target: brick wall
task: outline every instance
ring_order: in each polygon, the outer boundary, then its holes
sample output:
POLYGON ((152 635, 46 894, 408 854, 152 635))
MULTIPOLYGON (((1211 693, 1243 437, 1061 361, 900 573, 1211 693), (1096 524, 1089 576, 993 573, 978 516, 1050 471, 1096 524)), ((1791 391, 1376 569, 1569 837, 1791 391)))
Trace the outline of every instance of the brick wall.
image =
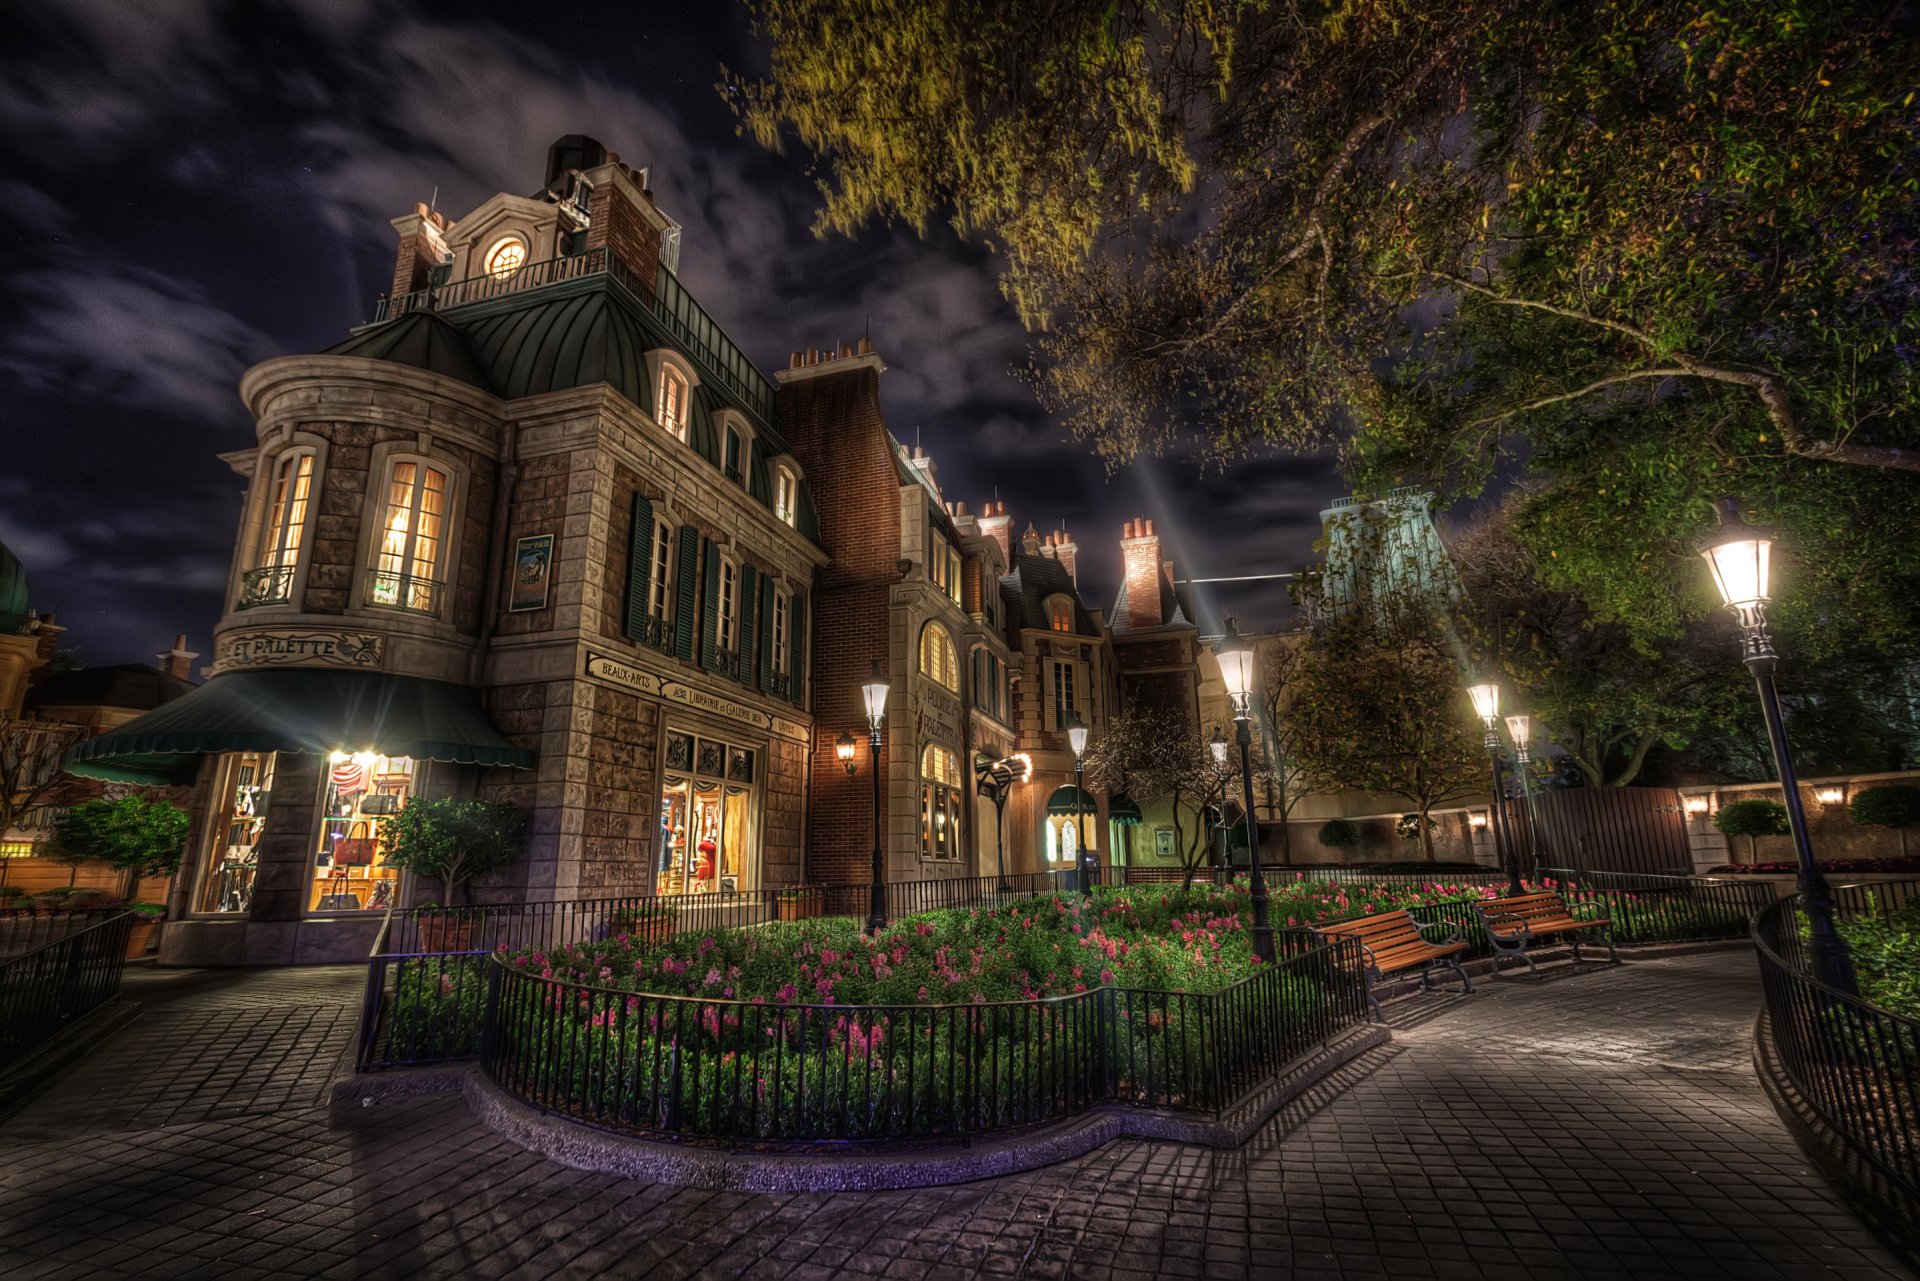
POLYGON ((1158 540, 1150 520, 1141 519, 1127 523, 1121 543, 1124 575, 1128 594, 1128 618, 1113 620, 1115 624, 1136 627, 1158 626, 1167 620, 1162 617, 1160 585, 1163 573, 1158 540))

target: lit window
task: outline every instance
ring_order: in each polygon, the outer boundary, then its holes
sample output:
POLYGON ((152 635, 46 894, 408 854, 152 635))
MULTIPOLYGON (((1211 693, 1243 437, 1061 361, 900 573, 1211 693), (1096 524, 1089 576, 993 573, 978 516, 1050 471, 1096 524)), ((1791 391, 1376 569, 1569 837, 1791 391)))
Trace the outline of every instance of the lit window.
POLYGON ((496 280, 503 280, 513 275, 525 265, 527 257, 527 247, 524 241, 514 235, 497 240, 487 251, 483 260, 483 271, 496 280))
POLYGON ((721 563, 719 609, 719 646, 723 651, 732 652, 736 647, 735 623, 737 603, 737 571, 731 561, 723 559, 721 563))
POLYGON ((242 914, 249 911, 255 874, 259 865, 259 843, 263 833, 273 784, 275 754, 249 752, 221 756, 212 809, 208 848, 201 867, 201 882, 194 904, 195 911, 242 914))
POLYGON ((334 751, 329 758, 325 801, 321 819, 308 910, 317 913, 386 910, 394 905, 400 872, 378 858, 383 825, 404 808, 415 791, 415 764, 409 757, 388 757, 367 749, 355 752, 334 751))
POLYGON ((923 857, 946 861, 957 860, 961 854, 961 829, 962 803, 957 755, 952 749, 938 744, 929 744, 923 751, 921 788, 923 857))
POLYGON ((400 460, 391 467, 385 512, 369 594, 369 602, 438 614, 439 606, 437 576, 447 514, 449 479, 447 472, 424 463, 400 460))
POLYGON ((1049 624, 1052 630, 1071 633, 1074 629, 1072 601, 1062 596, 1053 596, 1048 600, 1049 624))
POLYGON ((269 513, 258 564, 261 568, 292 567, 298 559, 309 509, 314 461, 313 454, 304 453, 282 460, 275 476, 269 513))
POLYGON ((673 367, 663 365, 661 373, 658 420, 665 430, 682 440, 686 439, 686 418, 687 384, 685 377, 673 367))
POLYGON ((661 620, 668 619, 671 580, 672 550, 672 530, 666 521, 655 521, 649 581, 648 609, 651 616, 661 620))
POLYGON ((923 628, 920 650, 920 669, 922 674, 955 693, 959 693, 959 676, 956 650, 950 634, 938 624, 930 623, 923 628))
POLYGON ((776 469, 774 488, 774 510, 777 518, 791 526, 796 523, 797 493, 797 482, 793 473, 783 466, 776 469))

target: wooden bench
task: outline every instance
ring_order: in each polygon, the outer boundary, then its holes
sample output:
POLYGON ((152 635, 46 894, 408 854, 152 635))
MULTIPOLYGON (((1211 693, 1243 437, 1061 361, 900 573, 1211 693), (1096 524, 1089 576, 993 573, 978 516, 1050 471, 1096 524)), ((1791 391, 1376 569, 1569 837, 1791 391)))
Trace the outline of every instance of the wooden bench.
POLYGON ((1610 918, 1582 919, 1575 916, 1559 893, 1539 892, 1479 902, 1475 906, 1492 948, 1494 973, 1498 973, 1503 960, 1514 958, 1525 960, 1531 972, 1537 972, 1537 966, 1529 951, 1534 941, 1563 934, 1569 936, 1575 961, 1580 960, 1581 932, 1600 930, 1612 963, 1620 963, 1611 937, 1610 918))
POLYGON ((1315 934, 1328 938, 1348 938, 1357 941, 1362 949, 1368 982, 1366 995, 1376 1015, 1384 1023, 1384 1014, 1372 986, 1389 976, 1418 968, 1424 990, 1432 991, 1431 972, 1435 964, 1447 967, 1460 978, 1465 992, 1472 992, 1471 978, 1460 968, 1459 957, 1468 947, 1455 933, 1441 943, 1430 942, 1422 932, 1422 925, 1404 909, 1314 927, 1315 934))

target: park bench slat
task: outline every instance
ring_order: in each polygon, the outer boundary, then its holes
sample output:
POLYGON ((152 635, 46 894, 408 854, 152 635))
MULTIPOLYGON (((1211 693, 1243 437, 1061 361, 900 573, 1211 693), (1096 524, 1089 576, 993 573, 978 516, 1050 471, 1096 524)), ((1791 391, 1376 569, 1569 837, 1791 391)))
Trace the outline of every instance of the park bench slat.
POLYGON ((1455 935, 1438 943, 1425 937, 1419 924, 1405 908, 1394 911, 1313 927, 1322 937, 1350 939, 1359 943, 1364 950, 1362 962, 1367 980, 1366 996, 1378 1017, 1384 1022, 1384 1014, 1372 986, 1389 975, 1418 968, 1423 988, 1432 991, 1431 970, 1437 964, 1452 970, 1462 981, 1465 991, 1472 992, 1471 980, 1459 966, 1458 957, 1468 946, 1455 935))
POLYGON ((1553 892, 1537 892, 1481 902, 1474 905, 1493 951, 1496 975, 1503 960, 1514 958, 1524 960, 1533 972, 1538 968, 1529 951, 1534 940, 1565 934, 1569 936, 1576 962, 1580 959, 1580 933, 1599 929, 1614 964, 1619 961, 1611 935, 1611 920, 1606 917, 1583 919, 1575 916, 1562 896, 1553 892))

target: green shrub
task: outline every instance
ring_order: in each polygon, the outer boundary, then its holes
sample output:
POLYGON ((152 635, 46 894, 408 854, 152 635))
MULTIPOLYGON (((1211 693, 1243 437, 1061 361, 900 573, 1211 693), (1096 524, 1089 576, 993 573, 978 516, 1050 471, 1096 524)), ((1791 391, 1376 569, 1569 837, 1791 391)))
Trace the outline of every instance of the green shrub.
POLYGON ((1352 847, 1360 844, 1361 832, 1357 825, 1346 819, 1336 818, 1325 823, 1318 832, 1318 841, 1323 846, 1339 849, 1352 847))
POLYGON ((1890 827, 1898 831, 1901 844, 1901 856, 1907 854, 1907 828, 1920 822, 1920 786, 1908 784, 1887 784, 1864 789, 1851 798, 1848 809, 1850 819, 1856 825, 1890 827))
POLYGON ((523 808, 509 802, 447 797, 414 799, 395 816, 382 822, 380 836, 382 858, 387 865, 440 882, 448 904, 455 902, 467 880, 513 863, 525 845, 529 815, 523 808))
POLYGON ((1718 831, 1727 836, 1746 836, 1749 841, 1749 862, 1757 861, 1757 837, 1762 836, 1787 835, 1791 831, 1787 810, 1781 803, 1764 799, 1749 799, 1732 802, 1723 806, 1713 820, 1718 831))

